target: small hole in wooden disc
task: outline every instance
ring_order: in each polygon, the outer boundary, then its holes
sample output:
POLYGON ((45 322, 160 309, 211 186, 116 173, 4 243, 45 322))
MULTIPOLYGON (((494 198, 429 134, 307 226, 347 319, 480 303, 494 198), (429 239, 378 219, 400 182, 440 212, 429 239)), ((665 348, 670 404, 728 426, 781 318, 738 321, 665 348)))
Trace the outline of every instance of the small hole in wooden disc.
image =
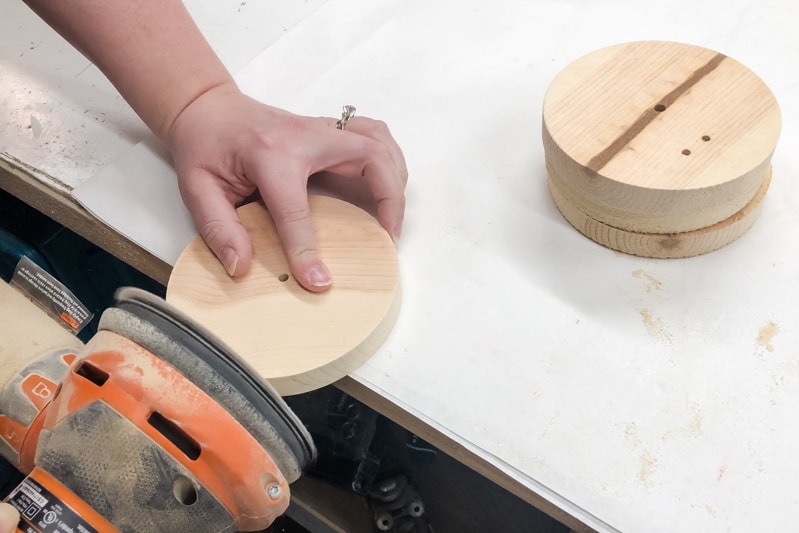
POLYGON ((683 149, 681 153, 687 156, 691 154, 691 151, 688 149, 683 149))
POLYGON ((708 135, 704 135, 700 138, 705 142, 707 142, 711 140, 711 137, 708 135))
POLYGON ((662 112, 666 110, 666 106, 663 104, 658 104, 654 106, 654 110, 657 112, 662 112))
POLYGON ((289 279, 289 275, 285 273, 283 273, 278 276, 278 280, 281 282, 284 282, 288 280, 289 279))

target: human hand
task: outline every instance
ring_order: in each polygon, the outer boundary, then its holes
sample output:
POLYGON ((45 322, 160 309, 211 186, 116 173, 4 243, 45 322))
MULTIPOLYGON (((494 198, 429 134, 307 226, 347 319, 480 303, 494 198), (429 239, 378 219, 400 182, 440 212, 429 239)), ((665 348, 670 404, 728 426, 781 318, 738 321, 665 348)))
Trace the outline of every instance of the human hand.
POLYGON ((17 510, 9 504, 0 502, 0 533, 13 533, 17 530, 17 526, 20 520, 20 516, 17 510))
MULTIPOLYGON (((252 257, 251 243, 235 212, 235 206, 254 192, 259 191, 273 219, 293 275, 308 290, 318 292, 328 289, 332 282, 329 272, 320 259, 308 206, 307 183, 310 176, 321 172, 366 183, 374 201, 376 218, 395 241, 400 236, 405 207, 404 190, 408 175, 403 154, 384 123, 364 117, 352 117, 343 131, 336 129, 336 118, 298 116, 260 103, 242 94, 235 86, 225 85, 207 91, 179 114, 166 137, 166 143, 172 155, 182 196, 199 232, 230 275, 242 275, 249 270, 252 257)), ((364 188, 354 184, 352 190, 364 188)))

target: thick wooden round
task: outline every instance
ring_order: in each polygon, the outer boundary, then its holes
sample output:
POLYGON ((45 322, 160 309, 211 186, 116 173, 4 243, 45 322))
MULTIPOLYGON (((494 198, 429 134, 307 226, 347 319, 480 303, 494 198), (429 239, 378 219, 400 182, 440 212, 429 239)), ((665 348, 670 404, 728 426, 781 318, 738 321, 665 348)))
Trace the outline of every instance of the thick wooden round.
POLYGON ((549 179, 548 184, 554 202, 564 217, 573 226, 596 242, 614 250, 652 258, 670 259, 691 257, 718 249, 733 241, 742 235, 750 228, 757 218, 770 182, 770 172, 755 196, 741 211, 722 221, 710 226, 691 231, 672 234, 664 234, 633 232, 605 224, 589 217, 569 200, 558 187, 556 180, 549 179))
POLYGON ((391 331, 399 312, 401 297, 396 250, 391 238, 370 215, 349 203, 324 196, 310 196, 310 204, 320 252, 334 279, 333 287, 325 293, 316 294, 303 289, 291 275, 271 218, 261 203, 252 203, 238 209, 239 216, 253 243, 254 257, 250 271, 245 276, 230 278, 201 238, 197 237, 183 252, 176 263, 168 284, 166 300, 216 335, 263 376, 283 395, 302 393, 330 384, 353 371, 373 355, 391 331))
MULTIPOLYGON (((595 51, 569 64, 554 79, 545 96, 543 111, 543 139, 550 182, 557 190, 559 206, 575 212, 565 217, 588 237, 601 242, 592 228, 606 227, 628 234, 677 235, 707 228, 706 235, 716 224, 731 236, 724 221, 742 215, 756 217, 758 210, 749 205, 768 187, 771 157, 780 134, 781 118, 777 101, 762 80, 740 63, 715 51, 681 43, 652 41, 621 44, 595 51), (585 217, 589 224, 576 224, 574 219, 585 217)), ((709 237, 693 243, 691 256, 718 248, 727 237, 709 237), (702 241, 713 245, 703 249, 702 241)), ((619 251, 650 256, 650 246, 639 246, 639 239, 622 239, 617 242, 619 251)))

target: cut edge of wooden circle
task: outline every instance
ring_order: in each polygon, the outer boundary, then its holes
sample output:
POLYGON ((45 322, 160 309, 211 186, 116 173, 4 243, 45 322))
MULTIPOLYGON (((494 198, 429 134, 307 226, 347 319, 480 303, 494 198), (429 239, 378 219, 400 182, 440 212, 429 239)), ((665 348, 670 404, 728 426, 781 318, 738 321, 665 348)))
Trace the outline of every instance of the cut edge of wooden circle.
POLYGON ((333 383, 347 376, 359 368, 374 355, 390 334, 399 316, 402 300, 402 291, 401 282, 398 278, 398 283, 392 300, 382 319, 372 333, 366 336, 363 341, 339 358, 328 363, 310 370, 292 375, 265 377, 281 396, 300 394, 312 391, 333 383))
POLYGON ((749 230, 758 217, 771 180, 771 166, 755 195, 741 210, 724 220, 713 225, 696 230, 672 234, 640 233, 614 227, 592 218, 576 207, 560 189, 550 174, 548 181, 550 193, 556 206, 566 220, 583 235, 601 245, 616 251, 637 256, 662 259, 673 259, 693 257, 711 252, 721 248, 736 240, 749 230))
POLYGON ((690 232, 721 223, 744 209, 761 188, 763 182, 771 172, 771 156, 744 174, 728 181, 723 187, 666 191, 621 183, 582 167, 560 148, 544 126, 542 135, 545 155, 545 162, 550 180, 555 181, 564 196, 568 196, 573 204, 588 216, 611 227, 622 229, 631 233, 674 234, 690 232))

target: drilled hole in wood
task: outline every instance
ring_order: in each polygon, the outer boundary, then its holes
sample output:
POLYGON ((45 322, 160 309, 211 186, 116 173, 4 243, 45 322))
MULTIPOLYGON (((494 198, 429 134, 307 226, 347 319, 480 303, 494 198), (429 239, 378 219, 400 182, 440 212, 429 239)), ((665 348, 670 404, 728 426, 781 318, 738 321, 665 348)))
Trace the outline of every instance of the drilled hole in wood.
POLYGON ((662 112, 666 110, 666 106, 663 104, 658 104, 654 106, 654 110, 657 112, 662 112))
POLYGON ((704 135, 700 138, 705 142, 709 142, 711 139, 712 138, 708 135, 704 135))
POLYGON ((690 155, 691 154, 691 150, 687 149, 683 149, 681 153, 686 156, 690 155))
POLYGON ((283 273, 278 276, 278 280, 281 282, 284 282, 288 280, 289 279, 289 275, 285 273, 283 273))

